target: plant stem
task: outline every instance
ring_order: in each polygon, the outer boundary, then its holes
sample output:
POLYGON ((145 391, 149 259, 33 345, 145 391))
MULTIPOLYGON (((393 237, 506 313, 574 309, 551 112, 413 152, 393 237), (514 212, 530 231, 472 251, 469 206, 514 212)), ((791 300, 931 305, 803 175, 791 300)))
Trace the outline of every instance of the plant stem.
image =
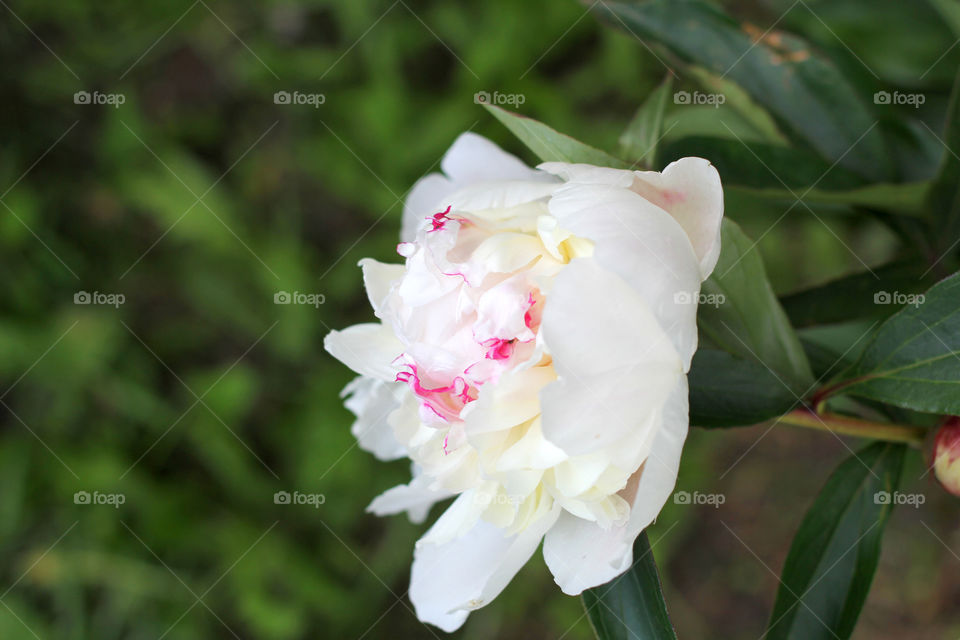
POLYGON ((921 447, 928 433, 927 428, 889 423, 879 423, 828 412, 818 414, 808 409, 800 408, 780 417, 777 421, 785 424, 831 432, 843 435, 849 435, 892 442, 904 443, 917 448, 921 447))

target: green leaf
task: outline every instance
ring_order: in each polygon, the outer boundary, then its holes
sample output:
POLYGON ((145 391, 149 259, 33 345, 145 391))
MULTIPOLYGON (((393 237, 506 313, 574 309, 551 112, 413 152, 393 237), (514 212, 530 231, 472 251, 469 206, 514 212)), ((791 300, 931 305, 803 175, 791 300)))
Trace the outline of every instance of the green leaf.
POLYGON ((748 30, 717 8, 701 0, 647 0, 630 2, 605 2, 594 5, 592 9, 605 17, 614 26, 625 29, 636 38, 655 40, 681 61, 700 65, 737 83, 758 103, 764 106, 792 139, 809 144, 828 160, 850 169, 873 181, 892 180, 893 167, 887 148, 865 101, 831 61, 812 51, 808 43, 794 36, 778 32, 766 33, 756 42, 748 30))
POLYGON ((941 15, 956 36, 960 36, 960 4, 955 0, 929 0, 933 6, 941 15))
MULTIPOLYGON (((716 346, 743 359, 754 361, 767 369, 797 396, 806 393, 813 382, 813 375, 799 340, 777 299, 767 278, 760 254, 755 245, 731 220, 725 218, 722 228, 722 249, 719 261, 710 278, 703 283, 698 314, 698 324, 701 332, 716 346)), ((716 375, 726 375, 721 371, 716 375)))
POLYGON ((482 105, 491 113, 543 161, 554 161, 574 163, 585 163, 614 168, 630 168, 630 164, 607 153, 571 138, 534 119, 514 113, 493 105, 486 104, 482 105))
POLYGON ((745 119, 762 139, 775 144, 786 144, 787 140, 777 126, 775 122, 766 110, 749 96, 740 86, 726 78, 720 76, 701 67, 692 65, 687 70, 703 88, 713 93, 725 95, 725 104, 729 105, 745 119))
POLYGON ((676 640, 677 636, 670 622, 663 596, 658 572, 646 532, 642 532, 633 545, 633 567, 610 583, 585 591, 581 597, 598 640, 676 640))
POLYGON ((867 272, 852 274, 803 291, 796 292, 781 298, 781 303, 794 327, 798 328, 822 324, 837 323, 860 318, 882 318, 890 315, 900 308, 896 304, 877 304, 886 298, 885 293, 894 293, 906 295, 920 293, 933 284, 932 278, 924 278, 925 265, 912 261, 905 261, 892 264, 867 272))
POLYGON ((688 374, 690 413, 690 424, 702 428, 719 428, 752 425, 789 412, 798 404, 797 396, 768 368, 752 359, 742 358, 717 349, 701 347, 695 354, 688 374))
POLYGON ((960 235, 960 161, 956 150, 960 149, 960 74, 957 75, 947 111, 946 130, 944 136, 945 150, 938 174, 934 180, 927 201, 927 208, 935 220, 935 244, 939 248, 938 255, 956 249, 958 235, 960 235))
POLYGON ((867 208, 919 217, 925 215, 926 210, 924 200, 930 188, 930 182, 914 182, 898 184, 879 183, 857 188, 841 190, 807 189, 793 189, 794 193, 782 188, 772 188, 756 189, 737 187, 732 187, 739 191, 774 201, 781 200, 791 205, 799 196, 808 205, 837 205, 867 208))
POLYGON ((673 76, 669 73, 660 86, 651 93, 637 111, 619 140, 622 157, 633 159, 647 168, 657 168, 656 159, 656 151, 662 135, 663 122, 666 106, 672 97, 673 76))
POLYGON ((903 464, 905 446, 876 442, 841 463, 830 477, 801 524, 787 557, 766 638, 770 640, 842 640, 850 637, 869 590, 878 563, 883 531, 893 506, 880 492, 890 495, 897 489, 903 464))
POLYGON ((840 380, 844 392, 917 411, 931 413, 960 414, 960 272, 940 282, 884 322, 870 339, 857 362, 844 373, 840 380))
POLYGON ((838 167, 831 168, 829 164, 814 153, 801 149, 735 138, 726 138, 703 136, 690 136, 665 143, 663 157, 671 159, 689 156, 707 157, 717 169, 723 179, 725 188, 731 185, 761 189, 774 189, 789 196, 788 188, 796 191, 798 196, 805 192, 803 188, 812 186, 831 190, 852 189, 863 186, 863 180, 854 173, 838 167))
POLYGON ((862 179, 851 172, 830 166, 818 156, 800 149, 735 138, 724 138, 705 136, 690 136, 665 142, 662 157, 670 159, 691 156, 708 158, 722 176, 725 190, 760 198, 790 206, 800 197, 808 205, 863 207, 919 217, 925 215, 929 207, 925 202, 931 183, 924 181, 898 184, 879 183, 864 185, 862 179))

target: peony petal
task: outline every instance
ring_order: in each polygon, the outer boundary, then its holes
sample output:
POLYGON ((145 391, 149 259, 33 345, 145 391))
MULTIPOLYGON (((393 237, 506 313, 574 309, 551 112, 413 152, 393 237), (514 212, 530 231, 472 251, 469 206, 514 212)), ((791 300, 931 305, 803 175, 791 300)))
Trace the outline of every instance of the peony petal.
POLYGON ((660 407, 682 373, 682 365, 669 339, 640 296, 619 277, 601 268, 592 259, 578 259, 571 262, 557 277, 545 304, 541 333, 551 353, 558 380, 546 386, 540 394, 545 437, 570 455, 586 454, 614 444, 631 435, 650 413, 660 407))
POLYGON ((426 218, 444 209, 446 205, 441 206, 444 200, 457 189, 456 185, 446 177, 436 172, 425 176, 418 181, 409 192, 404 204, 401 233, 401 242, 411 242, 415 239, 418 229, 426 223, 426 218))
POLYGON ((359 265, 362 269, 364 284, 369 300, 376 316, 383 319, 382 309, 391 290, 403 277, 406 271, 404 265, 383 263, 369 258, 360 260, 359 265))
POLYGON ((688 236, 698 257, 702 279, 706 279, 713 270, 719 257, 721 226, 724 208, 723 193, 719 174, 707 160, 695 157, 687 157, 672 163, 666 167, 662 173, 652 172, 636 172, 638 179, 634 189, 663 208, 676 219, 688 236))
POLYGON ((405 392, 405 386, 399 383, 391 383, 361 376, 352 381, 342 392, 340 396, 348 396, 344 405, 358 417, 350 431, 357 439, 360 447, 372 453, 381 460, 392 460, 406 456, 406 450, 397 440, 388 422, 388 418, 393 411, 400 406, 399 394, 405 392))
POLYGON ((517 157, 504 151, 491 141, 475 133, 467 132, 459 136, 445 155, 441 163, 441 167, 444 173, 461 188, 480 182, 512 180, 545 181, 554 181, 552 177, 529 167, 517 157))
POLYGON ((697 344, 696 305, 701 279, 698 259, 684 230, 667 212, 631 191, 602 185, 568 183, 554 195, 549 204, 550 210, 564 228, 595 242, 594 258, 602 267, 620 276, 637 291, 659 320, 661 326, 671 339, 687 370, 697 344))
POLYGON ((564 512, 545 536, 543 550, 544 559, 556 582, 566 594, 576 596, 585 590, 608 582, 628 569, 632 563, 632 540, 625 525, 617 526, 605 530, 595 523, 564 512))
POLYGON ((542 514, 521 532, 511 536, 504 536, 504 530, 482 520, 461 538, 440 545, 418 544, 415 551, 411 575, 410 597, 419 619, 437 626, 447 632, 455 631, 464 623, 469 611, 479 608, 487 604, 497 596, 537 549, 544 534, 555 523, 561 509, 555 506, 542 514))
POLYGON ((674 491, 684 442, 687 435, 689 422, 688 385, 686 376, 682 376, 675 386, 663 408, 660 428, 657 430, 650 453, 643 465, 632 506, 628 525, 631 536, 631 540, 653 522, 662 508, 674 491))
POLYGON ((358 374, 390 382, 394 382, 398 370, 392 363, 404 350, 403 346, 389 327, 379 323, 364 323, 349 327, 341 331, 333 331, 325 337, 324 346, 328 352, 358 374))
POLYGON ((630 517, 626 524, 603 529, 595 523, 564 513, 547 534, 544 541, 544 558, 558 585, 569 595, 578 595, 584 590, 609 582, 632 566, 632 545, 637 536, 653 522, 674 490, 683 445, 688 429, 688 386, 684 375, 673 389, 660 416, 660 427, 655 433, 652 450, 638 473, 636 490, 631 507, 630 517))
POLYGON ((494 215, 501 216, 503 211, 509 211, 515 207, 547 198, 561 185, 559 180, 548 177, 551 181, 514 180, 476 183, 457 190, 444 201, 451 205, 454 211, 480 211, 491 210, 494 215))
POLYGON ((540 412, 540 404, 538 392, 557 378, 551 367, 533 367, 508 372, 503 375, 497 384, 483 386, 476 401, 469 404, 463 414, 465 421, 465 428, 468 436, 506 429, 519 425, 537 416, 540 412))
POLYGON ((411 482, 406 485, 399 485, 392 488, 375 498, 366 510, 378 516, 390 515, 406 511, 411 521, 415 523, 420 523, 424 521, 430 509, 436 502, 444 500, 452 496, 450 492, 436 490, 431 488, 432 479, 424 475, 415 475, 411 482))

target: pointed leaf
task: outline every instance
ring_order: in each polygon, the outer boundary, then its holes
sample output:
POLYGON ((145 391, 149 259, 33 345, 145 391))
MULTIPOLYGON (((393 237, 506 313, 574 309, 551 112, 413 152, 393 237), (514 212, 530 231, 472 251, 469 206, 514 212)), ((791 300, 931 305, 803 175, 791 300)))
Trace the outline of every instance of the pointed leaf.
POLYGON ((625 30, 636 38, 657 41, 679 60, 702 66, 736 82, 758 103, 764 105, 794 140, 804 142, 816 149, 828 160, 850 169, 874 181, 890 180, 893 176, 893 166, 883 139, 865 101, 831 61, 815 52, 802 39, 781 32, 755 33, 747 25, 741 25, 713 5, 701 0, 636 0, 632 2, 601 2, 592 7, 614 26, 625 30))
POLYGON ((583 602, 598 640, 676 640, 676 635, 669 618, 663 596, 658 572, 646 532, 642 532, 634 543, 633 552, 634 564, 628 571, 609 583, 586 591, 582 595, 583 602))
POLYGON ((573 163, 585 163, 614 168, 629 168, 630 164, 626 162, 559 132, 536 120, 501 108, 494 105, 484 104, 485 108, 491 113, 543 161, 555 161, 573 163))
MULTIPOLYGON (((960 414, 960 272, 938 283, 920 297, 906 298, 907 305, 881 325, 870 339, 857 362, 841 376, 843 392, 922 412, 950 414, 960 414)), ((896 302, 891 291, 883 301, 896 302)))
POLYGON ((850 637, 867 596, 879 559, 883 531, 892 509, 890 497, 897 488, 902 470, 905 446, 877 442, 850 457, 834 471, 801 524, 784 565, 781 581, 766 638, 770 640, 843 640, 850 637))

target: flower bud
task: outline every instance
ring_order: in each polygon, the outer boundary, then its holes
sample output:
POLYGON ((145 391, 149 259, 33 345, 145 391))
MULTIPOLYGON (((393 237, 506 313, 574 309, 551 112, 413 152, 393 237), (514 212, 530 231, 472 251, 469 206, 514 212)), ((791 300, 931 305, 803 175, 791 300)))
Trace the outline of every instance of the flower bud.
POLYGON ((955 495, 960 496, 960 417, 952 416, 945 421, 939 429, 935 437, 932 458, 933 469, 937 479, 946 490, 955 495))

